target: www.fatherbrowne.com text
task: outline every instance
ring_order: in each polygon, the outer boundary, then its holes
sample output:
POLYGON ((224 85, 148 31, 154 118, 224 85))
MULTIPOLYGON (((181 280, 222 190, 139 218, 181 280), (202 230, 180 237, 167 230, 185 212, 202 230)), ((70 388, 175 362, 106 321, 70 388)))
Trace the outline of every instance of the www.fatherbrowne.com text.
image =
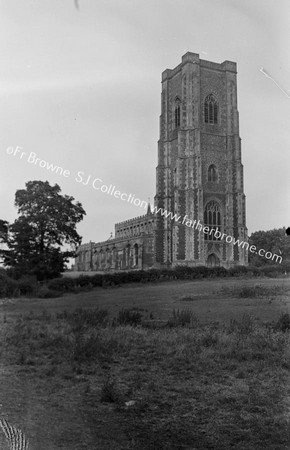
MULTIPOLYGON (((242 241, 224 233, 223 233, 217 228, 210 227, 201 223, 197 220, 190 219, 188 215, 182 216, 173 213, 164 209, 154 206, 151 210, 156 215, 160 214, 162 216, 185 226, 198 230, 203 233, 213 237, 217 240, 224 240, 228 243, 232 243, 237 246, 264 257, 269 260, 281 263, 282 261, 282 256, 270 252, 263 249, 258 250, 254 244, 250 246, 248 242, 242 241)), ((109 184, 111 185, 104 184, 102 179, 98 178, 93 178, 91 174, 86 176, 83 171, 78 171, 75 180, 76 182, 86 186, 90 185, 93 189, 122 200, 141 208, 147 210, 149 203, 138 198, 132 193, 128 194, 117 189, 115 185, 109 184)), ((15 147, 8 147, 6 151, 9 155, 17 156, 21 159, 26 159, 28 163, 38 166, 51 172, 68 178, 72 175, 70 171, 61 167, 48 162, 38 157, 35 152, 31 152, 27 155, 19 145, 15 147)))

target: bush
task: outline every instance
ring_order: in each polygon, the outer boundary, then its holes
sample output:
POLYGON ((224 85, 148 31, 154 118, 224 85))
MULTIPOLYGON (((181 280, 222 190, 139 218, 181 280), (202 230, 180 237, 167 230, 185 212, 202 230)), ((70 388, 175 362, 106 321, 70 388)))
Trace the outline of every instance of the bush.
POLYGON ((13 296, 14 297, 19 295, 19 287, 18 282, 10 278, 6 275, 5 271, 1 271, 0 274, 0 297, 9 297, 13 296))
POLYGON ((285 270, 285 268, 280 264, 278 264, 272 265, 269 264, 261 267, 260 268, 261 272, 266 276, 270 278, 275 278, 279 277, 284 274, 285 270))
POLYGON ((18 280, 18 284, 20 295, 31 295, 36 294, 38 285, 37 282, 36 277, 31 276, 27 276, 18 280))
POLYGON ((81 275, 77 278, 70 278, 66 277, 54 279, 48 282, 48 288, 60 292, 72 292, 76 293, 96 287, 114 286, 129 283, 142 283, 171 280, 184 280, 191 279, 189 280, 217 277, 227 277, 238 276, 242 277, 246 276, 250 277, 255 276, 267 276, 271 277, 283 275, 285 269, 280 265, 276 264, 275 266, 258 267, 252 266, 236 266, 229 269, 222 267, 215 267, 211 268, 204 266, 191 267, 184 265, 177 266, 169 269, 165 268, 160 269, 138 270, 124 272, 108 273, 91 275, 81 275))
POLYGON ((55 290, 59 292, 73 292, 76 285, 76 279, 68 278, 57 278, 48 282, 47 287, 51 290, 55 290))
POLYGON ((37 297, 40 298, 54 298, 61 297, 63 293, 55 290, 50 289, 46 286, 42 286, 38 291, 37 293, 37 297))
POLYGON ((127 325, 136 326, 142 323, 142 317, 141 313, 132 309, 124 309, 124 308, 119 311, 117 319, 117 324, 122 325, 127 325))
POLYGON ((231 267, 227 272, 228 276, 245 276, 249 271, 248 267, 244 266, 234 266, 236 267, 231 267))

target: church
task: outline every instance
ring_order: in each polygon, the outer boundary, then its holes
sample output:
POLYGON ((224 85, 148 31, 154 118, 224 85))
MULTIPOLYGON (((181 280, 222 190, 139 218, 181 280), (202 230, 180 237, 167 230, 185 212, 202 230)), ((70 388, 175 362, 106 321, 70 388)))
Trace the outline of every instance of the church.
POLYGON ((188 52, 182 58, 181 63, 172 69, 166 69, 162 74, 160 133, 158 144, 158 164, 156 170, 156 192, 153 212, 149 205, 145 215, 115 224, 115 236, 104 242, 89 242, 78 247, 74 269, 80 271, 105 271, 136 270, 184 265, 191 266, 205 265, 210 267, 221 266, 228 268, 238 265, 247 265, 248 261, 247 249, 221 240, 218 233, 206 233, 196 227, 186 226, 186 220, 174 220, 172 216, 198 221, 209 230, 219 230, 235 240, 247 241, 247 235, 243 178, 243 166, 241 160, 241 140, 239 134, 239 115, 237 107, 237 67, 235 62, 227 61, 217 63, 200 59, 198 54, 188 52))

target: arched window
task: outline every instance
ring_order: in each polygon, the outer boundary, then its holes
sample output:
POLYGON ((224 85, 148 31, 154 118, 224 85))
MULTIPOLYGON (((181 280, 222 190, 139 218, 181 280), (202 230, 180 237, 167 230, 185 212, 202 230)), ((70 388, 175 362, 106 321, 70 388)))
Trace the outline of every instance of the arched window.
POLYGON ((112 252, 112 267, 116 269, 117 267, 118 269, 118 253, 116 247, 113 247, 112 252))
POLYGON ((206 98, 204 104, 204 115, 205 123, 213 124, 217 124, 218 122, 218 104, 216 99, 213 94, 209 94, 206 98))
POLYGON ((218 182, 218 171, 215 165, 213 164, 211 164, 208 169, 208 181, 211 182, 218 182))
POLYGON ((219 240, 219 238, 215 236, 215 230, 221 231, 221 216, 220 209, 217 203, 213 201, 210 201, 206 206, 204 212, 204 225, 208 227, 209 229, 208 234, 205 233, 205 240, 214 241, 219 240))
POLYGON ((179 128, 180 126, 180 100, 178 99, 176 99, 175 104, 174 112, 175 124, 175 128, 179 128))
POLYGON ((129 243, 126 247, 125 254, 126 267, 129 267, 130 266, 131 252, 131 247, 129 243))
POLYGON ((138 244, 135 244, 134 247, 134 265, 137 266, 138 266, 138 254, 139 256, 138 244))

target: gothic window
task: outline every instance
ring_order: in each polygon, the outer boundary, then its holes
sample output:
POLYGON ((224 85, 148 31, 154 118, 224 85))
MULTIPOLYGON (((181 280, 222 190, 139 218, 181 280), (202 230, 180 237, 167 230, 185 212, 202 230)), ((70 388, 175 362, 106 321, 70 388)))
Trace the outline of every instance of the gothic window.
POLYGON ((136 243, 134 246, 134 265, 137 266, 138 266, 138 246, 136 243))
POLYGON ((117 268, 118 259, 118 255, 116 247, 113 247, 112 252, 112 260, 113 268, 117 268))
POLYGON ((213 124, 217 124, 218 122, 218 103, 214 95, 211 94, 206 97, 204 104, 204 115, 205 123, 213 124))
POLYGON ((205 240, 214 241, 218 240, 220 239, 214 236, 215 230, 221 231, 221 216, 220 209, 217 203, 213 201, 212 201, 208 203, 207 204, 204 211, 204 226, 207 226, 209 229, 208 234, 204 233, 205 239, 205 240), (213 230, 212 232, 210 231, 213 230))
POLYGON ((213 164, 211 164, 208 169, 208 181, 211 182, 218 182, 218 171, 215 165, 213 164))
POLYGON ((175 103, 174 114, 175 124, 175 128, 179 128, 180 126, 180 100, 178 99, 176 99, 175 103))
POLYGON ((107 247, 105 255, 105 262, 107 267, 109 267, 111 262, 111 258, 110 251, 107 247))

